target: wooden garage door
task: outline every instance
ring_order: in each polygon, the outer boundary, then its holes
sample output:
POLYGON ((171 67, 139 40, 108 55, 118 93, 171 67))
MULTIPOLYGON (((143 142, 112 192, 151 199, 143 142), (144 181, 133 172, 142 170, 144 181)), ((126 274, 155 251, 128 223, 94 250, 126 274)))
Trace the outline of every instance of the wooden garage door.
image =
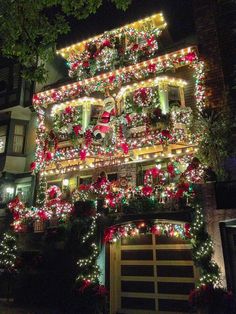
POLYGON ((110 253, 110 283, 111 288, 110 293, 111 301, 110 314, 130 314, 175 313, 187 313, 189 309, 188 302, 188 297, 189 293, 194 287, 194 283, 196 279, 196 274, 192 259, 191 246, 189 242, 178 238, 162 236, 157 236, 150 234, 127 238, 123 238, 119 243, 111 244, 110 253))

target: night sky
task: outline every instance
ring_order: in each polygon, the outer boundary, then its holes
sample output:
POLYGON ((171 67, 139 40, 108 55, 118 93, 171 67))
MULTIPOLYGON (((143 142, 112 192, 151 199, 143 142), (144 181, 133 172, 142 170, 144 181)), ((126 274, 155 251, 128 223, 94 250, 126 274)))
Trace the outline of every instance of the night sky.
POLYGON ((71 32, 68 34, 60 38, 57 48, 61 48, 94 36, 108 30, 116 28, 159 12, 162 12, 167 22, 169 31, 175 43, 176 42, 194 33, 194 25, 192 5, 192 0, 133 0, 131 5, 125 12, 116 9, 114 5, 108 1, 104 1, 104 5, 100 7, 96 14, 90 16, 85 20, 78 21, 72 18, 70 20, 71 32))

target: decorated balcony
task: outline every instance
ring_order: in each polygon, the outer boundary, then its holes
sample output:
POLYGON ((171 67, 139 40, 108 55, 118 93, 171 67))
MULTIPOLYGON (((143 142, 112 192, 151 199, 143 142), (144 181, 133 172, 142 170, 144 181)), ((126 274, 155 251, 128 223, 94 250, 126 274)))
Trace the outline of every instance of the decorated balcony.
POLYGON ((205 105, 205 96, 203 63, 199 60, 196 47, 188 47, 168 54, 160 55, 157 44, 161 39, 161 34, 166 25, 162 15, 158 14, 151 17, 104 34, 58 51, 67 61, 70 69, 69 73, 77 81, 35 95, 33 100, 38 119, 36 159, 31 166, 33 173, 38 173, 40 185, 44 191, 44 200, 36 208, 43 208, 48 197, 46 191, 52 186, 57 186, 62 193, 61 199, 72 205, 77 202, 99 200, 97 210, 106 215, 119 217, 123 215, 140 214, 146 212, 177 212, 188 208, 188 191, 182 191, 184 196, 179 197, 178 186, 181 173, 185 173, 192 161, 194 152, 197 150, 198 134, 192 134, 196 114, 205 105), (104 192, 103 184, 99 187, 98 181, 102 172, 107 181, 104 192), (151 172, 154 176, 149 183, 145 182, 151 172), (105 193, 107 197, 101 197, 105 193))

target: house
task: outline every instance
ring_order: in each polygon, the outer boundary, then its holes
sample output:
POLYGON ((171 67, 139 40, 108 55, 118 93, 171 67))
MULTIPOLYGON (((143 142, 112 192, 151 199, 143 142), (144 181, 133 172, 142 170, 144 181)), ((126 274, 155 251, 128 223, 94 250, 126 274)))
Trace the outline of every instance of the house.
MULTIPOLYGON (((194 156, 198 149, 198 133, 192 131, 192 123, 197 117, 197 112, 208 106, 223 106, 225 87, 219 55, 218 39, 214 32, 214 21, 196 11, 197 33, 201 44, 185 45, 166 46, 167 28, 164 16, 160 13, 59 50, 58 54, 67 61, 69 78, 67 83, 62 81, 38 91, 33 98, 33 105, 38 119, 36 157, 31 167, 38 175, 38 195, 36 207, 31 213, 36 222, 35 232, 42 232, 45 220, 55 227, 57 218, 64 221, 75 204, 75 214, 81 219, 85 216, 91 218, 91 224, 83 238, 84 244, 93 234, 96 225, 104 229, 98 262, 102 271, 101 280, 110 291, 110 313, 133 313, 139 309, 139 313, 174 312, 188 312, 188 296, 198 280, 203 283, 216 283, 219 275, 207 273, 196 267, 193 260, 209 257, 210 243, 204 251, 189 241, 189 227, 191 223, 195 232, 200 225, 202 217, 199 207, 194 208, 192 187, 202 182, 203 168, 194 156), (93 202, 95 202, 97 215, 94 214, 93 202), (207 35, 209 27, 214 36, 207 35)), ((208 230, 216 244, 215 258, 224 274, 225 267, 219 229, 219 221, 235 217, 234 211, 227 212, 224 207, 218 216, 214 184, 203 187, 205 216, 208 223, 208 230)), ((98 277, 97 268, 90 273, 81 273, 80 278, 86 285, 98 277)), ((93 244, 93 255, 78 261, 79 267, 92 263, 98 247, 93 244)), ((230 228, 231 243, 233 238, 232 225, 235 221, 226 221, 222 226, 222 237, 228 241, 225 226, 230 228)), ((228 269, 233 268, 227 256, 229 250, 225 253, 228 269)), ((205 8, 211 1, 201 3, 201 9, 205 8)), ((22 227, 20 219, 16 225, 22 227)))
MULTIPOLYGON (((81 199, 102 199, 103 205, 97 205, 101 215, 115 218, 107 226, 106 232, 110 242, 102 249, 99 259, 102 267, 104 281, 110 288, 110 313, 130 313, 138 308, 148 312, 162 311, 188 311, 188 295, 198 277, 198 272, 193 263, 190 242, 182 237, 188 230, 188 225, 191 221, 191 210, 186 202, 176 201, 171 195, 188 192, 180 189, 174 183, 174 177, 178 177, 180 172, 184 172, 197 149, 197 143, 191 133, 190 127, 195 109, 201 110, 206 102, 204 83, 204 64, 199 60, 197 46, 183 47, 174 51, 159 53, 158 46, 166 27, 164 16, 160 13, 60 50, 57 53, 66 59, 69 67, 69 75, 75 80, 62 86, 52 88, 35 94, 33 101, 38 120, 36 158, 32 168, 40 174, 39 182, 47 181, 46 203, 51 199, 62 197, 68 202, 75 203, 76 210, 81 211, 81 199), (125 210, 120 205, 122 192, 129 201, 136 192, 136 186, 144 186, 137 194, 144 196, 153 196, 157 201, 159 208, 136 208, 133 202, 125 210), (121 234, 134 234, 143 229, 148 231, 139 236, 127 238, 121 234), (150 233, 151 224, 156 232, 150 233), (117 238, 112 236, 115 227, 117 238), (87 193, 83 193, 83 186, 87 193)), ((52 213, 45 209, 51 219, 60 208, 61 202, 52 213)), ((197 181, 200 174, 195 170, 189 175, 197 181)))
POLYGON ((34 157, 35 143, 35 135, 34 131, 36 123, 36 116, 32 111, 31 103, 33 89, 31 84, 22 79, 20 75, 21 68, 19 64, 11 60, 1 57, 0 64, 0 202, 1 222, 4 222, 6 205, 16 194, 21 195, 21 200, 32 206, 34 189, 34 177, 29 170, 29 166, 34 157))

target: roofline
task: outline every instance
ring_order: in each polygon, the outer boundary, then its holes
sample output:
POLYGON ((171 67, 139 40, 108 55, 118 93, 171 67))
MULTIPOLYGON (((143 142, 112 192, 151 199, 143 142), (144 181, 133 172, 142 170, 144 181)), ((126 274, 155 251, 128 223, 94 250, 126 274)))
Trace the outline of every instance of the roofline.
MULTIPOLYGON (((164 29, 167 25, 162 12, 158 13, 150 16, 143 19, 138 20, 120 27, 110 30, 108 32, 117 31, 127 28, 131 28, 138 29, 136 30, 142 29, 144 23, 151 22, 159 29, 164 29)), ((83 51, 85 47, 85 44, 102 36, 106 31, 103 33, 87 39, 76 43, 57 50, 56 53, 61 55, 64 56, 64 54, 69 52, 70 50, 74 50, 74 49, 83 51)))

